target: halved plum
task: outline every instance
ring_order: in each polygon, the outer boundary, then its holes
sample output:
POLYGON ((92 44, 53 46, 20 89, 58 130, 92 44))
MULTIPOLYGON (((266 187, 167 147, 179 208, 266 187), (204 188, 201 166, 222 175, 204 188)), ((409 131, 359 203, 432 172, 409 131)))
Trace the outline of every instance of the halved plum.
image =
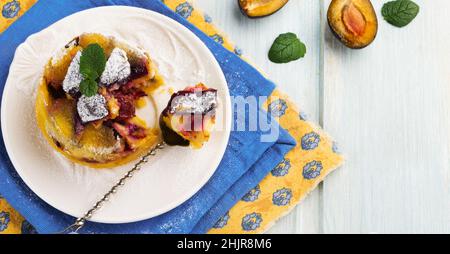
POLYGON ((327 15, 328 23, 334 35, 346 46, 353 49, 358 49, 363 48, 372 43, 376 36, 378 28, 377 16, 373 7, 369 0, 333 0, 329 7, 327 15))
POLYGON ((276 12, 282 8, 289 0, 238 0, 239 6, 242 12, 247 16, 251 18, 256 18, 268 16, 275 13, 276 12))

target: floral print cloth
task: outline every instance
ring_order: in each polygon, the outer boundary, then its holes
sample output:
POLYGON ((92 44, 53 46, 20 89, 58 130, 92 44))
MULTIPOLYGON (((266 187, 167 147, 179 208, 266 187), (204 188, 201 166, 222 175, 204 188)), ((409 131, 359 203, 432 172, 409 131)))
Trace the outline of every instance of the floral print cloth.
MULTIPOLYGON (((278 219, 290 211, 332 171, 342 164, 343 159, 338 151, 336 143, 319 128, 306 120, 305 114, 297 109, 287 96, 275 89, 271 96, 265 104, 268 113, 277 118, 282 128, 286 129, 297 142, 297 146, 288 153, 282 161, 256 186, 243 196, 238 203, 218 220, 209 233, 261 233, 268 229, 278 219)), ((222 46, 240 56, 242 55, 242 50, 237 47, 212 24, 212 18, 194 7, 191 1, 181 0, 162 0, 163 3, 193 24, 222 46)), ((33 227, 0 196, 0 233, 36 233, 33 227)), ((1 15, 0 20, 0 33, 31 7, 37 0, 0 0, 1 15)))

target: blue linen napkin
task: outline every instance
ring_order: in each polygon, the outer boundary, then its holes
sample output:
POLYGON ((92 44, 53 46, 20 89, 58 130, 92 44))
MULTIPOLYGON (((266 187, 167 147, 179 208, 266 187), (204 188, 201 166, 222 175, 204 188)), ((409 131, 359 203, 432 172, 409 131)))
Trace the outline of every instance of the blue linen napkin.
MULTIPOLYGON (((111 224, 89 223, 82 229, 81 233, 206 233, 222 215, 226 213, 234 204, 252 188, 258 184, 283 158, 285 154, 295 146, 295 140, 281 126, 278 141, 271 143, 260 143, 261 131, 232 132, 226 152, 217 170, 207 184, 190 199, 178 207, 160 216, 139 222, 123 224, 111 224)), ((77 1, 41 0, 0 36, 0 88, 2 93, 14 53, 19 44, 25 41, 28 36, 45 28, 62 18, 79 11, 100 6, 117 5, 133 6, 156 11, 177 21, 189 29, 204 42, 214 55, 224 72, 229 88, 231 96, 269 96, 274 88, 274 84, 266 79, 256 70, 207 36, 179 15, 173 12, 158 0, 101 0, 77 1)), ((72 223, 74 218, 51 207, 34 194, 23 182, 17 174, 8 157, 3 141, 3 132, 0 136, 0 194, 34 226, 39 233, 52 233, 60 231, 72 223)), ((233 121, 241 121, 235 117, 233 121)))

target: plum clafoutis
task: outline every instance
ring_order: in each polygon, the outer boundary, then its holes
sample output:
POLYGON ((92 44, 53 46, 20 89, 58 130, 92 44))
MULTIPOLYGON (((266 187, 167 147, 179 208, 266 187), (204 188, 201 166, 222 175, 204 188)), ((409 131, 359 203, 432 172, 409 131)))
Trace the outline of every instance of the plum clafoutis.
POLYGON ((156 144, 161 141, 161 133, 157 126, 149 127, 145 121, 135 114, 140 102, 147 97, 164 82, 147 52, 114 37, 95 33, 85 33, 73 39, 47 62, 38 89, 35 107, 37 123, 44 136, 53 148, 73 162, 95 168, 108 168, 118 166, 132 161, 143 155, 156 144), (93 95, 88 96, 84 94, 80 86, 86 77, 80 72, 80 63, 84 50, 93 44, 97 45, 103 50, 105 64, 103 73, 99 73, 93 95))
POLYGON ((166 107, 161 114, 160 119, 160 126, 165 143, 169 145, 185 146, 189 146, 195 149, 201 148, 205 142, 209 140, 211 131, 215 124, 216 110, 218 105, 217 98, 217 90, 205 86, 201 83, 177 92, 172 95, 166 107))

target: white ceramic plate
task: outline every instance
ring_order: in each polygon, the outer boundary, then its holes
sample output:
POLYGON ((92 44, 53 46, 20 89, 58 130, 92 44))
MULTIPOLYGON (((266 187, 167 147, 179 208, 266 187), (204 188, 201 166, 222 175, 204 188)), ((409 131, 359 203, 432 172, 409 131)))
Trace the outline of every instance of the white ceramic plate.
MULTIPOLYGON (((209 142, 201 150, 193 150, 189 148, 171 147, 162 150, 115 195, 91 220, 106 223, 127 223, 146 219, 159 215, 176 207, 194 195, 210 178, 219 164, 227 146, 231 125, 231 105, 226 81, 216 60, 204 44, 190 31, 173 20, 154 12, 137 8, 116 6, 91 9, 74 14, 61 20, 42 31, 31 36, 17 49, 4 90, 1 111, 1 125, 5 143, 9 156, 16 170, 27 185, 41 198, 56 209, 76 217, 81 216, 131 167, 133 163, 111 169, 97 170, 73 164, 51 148, 38 129, 35 120, 34 108, 36 89, 45 64, 55 52, 73 38, 85 32, 97 32, 122 39, 149 52, 166 82, 166 87, 157 91, 154 97, 157 103, 156 109, 150 109, 157 113, 161 112, 169 98, 168 88, 179 90, 202 81, 210 87, 218 89, 219 107, 217 111, 217 124, 209 142)), ((150 117, 150 121, 155 122, 155 117, 150 117)))

